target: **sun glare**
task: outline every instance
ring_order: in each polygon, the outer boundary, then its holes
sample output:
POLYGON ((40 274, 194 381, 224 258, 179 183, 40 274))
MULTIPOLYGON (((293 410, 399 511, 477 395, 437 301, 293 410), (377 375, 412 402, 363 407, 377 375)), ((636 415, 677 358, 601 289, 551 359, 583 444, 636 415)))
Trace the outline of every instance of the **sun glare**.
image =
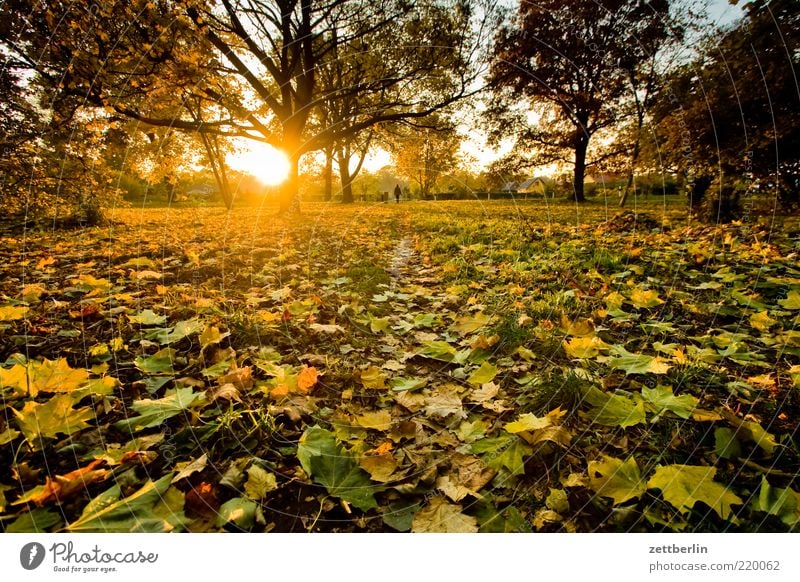
POLYGON ((279 185, 287 179, 290 167, 288 158, 283 152, 267 144, 249 141, 237 142, 235 152, 229 155, 227 159, 228 165, 235 170, 248 174, 254 177, 266 186, 272 186, 279 185))

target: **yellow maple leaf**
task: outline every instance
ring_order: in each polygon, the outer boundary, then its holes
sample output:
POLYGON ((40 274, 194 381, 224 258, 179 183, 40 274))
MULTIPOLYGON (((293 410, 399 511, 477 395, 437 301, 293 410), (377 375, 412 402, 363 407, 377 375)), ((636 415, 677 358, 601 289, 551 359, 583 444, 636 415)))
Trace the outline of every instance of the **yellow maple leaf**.
POLYGON ((610 347, 603 340, 595 336, 587 336, 583 337, 574 337, 569 340, 563 342, 564 349, 568 356, 582 359, 596 357, 601 351, 610 347))

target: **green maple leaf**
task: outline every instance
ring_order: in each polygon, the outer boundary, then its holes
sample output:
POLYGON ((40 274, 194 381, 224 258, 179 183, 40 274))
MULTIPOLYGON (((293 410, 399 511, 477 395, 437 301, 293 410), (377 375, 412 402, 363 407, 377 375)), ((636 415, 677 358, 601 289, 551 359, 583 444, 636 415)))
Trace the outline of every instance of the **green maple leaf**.
POLYGON ((608 361, 611 368, 624 370, 626 374, 666 374, 671 367, 659 356, 650 356, 643 354, 636 354, 629 352, 621 346, 615 345, 611 347, 610 352, 614 357, 608 361))
POLYGON ((177 354, 172 348, 164 348, 157 352, 151 356, 139 356, 135 358, 134 362, 137 368, 147 374, 170 374, 174 373, 173 366, 174 361, 177 354))
POLYGON ((646 490, 646 484, 642 478, 638 465, 632 456, 624 461, 609 456, 603 455, 603 461, 593 461, 589 463, 588 468, 590 487, 599 495, 612 498, 615 505, 623 503, 628 500, 640 497, 646 490))
POLYGON ((130 323, 133 323, 146 326, 157 325, 163 325, 167 320, 167 316, 158 315, 150 309, 147 309, 135 315, 129 315, 127 316, 130 323))
POLYGON ((127 497, 121 498, 121 490, 119 485, 114 486, 94 498, 84 509, 80 517, 65 528, 71 532, 149 532, 154 533, 171 531, 181 527, 187 522, 182 513, 182 502, 180 510, 176 507, 178 494, 167 494, 173 477, 171 473, 156 481, 148 481, 139 489, 127 497))
POLYGON ((525 472, 524 461, 525 457, 531 455, 533 451, 532 447, 516 436, 510 435, 505 435, 500 437, 484 439, 474 442, 471 446, 471 452, 483 455, 482 459, 487 466, 496 470, 503 468, 507 469, 512 475, 521 475, 525 472))
POLYGON ((300 439, 297 454, 303 468, 316 482, 325 487, 331 495, 338 497, 365 511, 378 506, 373 494, 381 489, 373 485, 368 474, 359 466, 356 460, 338 442, 332 433, 319 427, 314 426, 307 429, 300 439))
POLYGON ((643 423, 646 419, 643 401, 636 401, 622 394, 609 394, 591 386, 584 396, 586 402, 593 406, 588 413, 593 422, 607 426, 619 426, 623 428, 643 423))
POLYGON ((373 485, 368 474, 361 468, 353 457, 342 450, 336 456, 320 456, 312 457, 310 461, 311 473, 315 481, 326 488, 331 495, 342 499, 364 511, 378 507, 377 502, 374 498, 374 493, 381 490, 373 485))
POLYGON ((768 482, 765 476, 762 476, 762 480, 758 498, 754 501, 754 505, 757 510, 779 517, 784 524, 793 527, 800 523, 800 494, 790 488, 780 488, 772 487, 768 482))
POLYGON ((397 392, 418 390, 426 386, 428 382, 426 378, 411 378, 397 377, 390 380, 389 384, 392 390, 397 392))
POLYGON ((220 508, 217 516, 216 523, 217 527, 223 527, 228 524, 234 524, 239 528, 245 530, 250 530, 256 521, 263 521, 263 514, 259 506, 253 501, 249 499, 241 497, 236 497, 224 503, 220 508))
POLYGON ((717 427, 714 432, 715 442, 715 452, 720 458, 729 459, 734 459, 741 456, 741 446, 734 430, 727 427, 717 427))
POLYGON ((48 508, 35 508, 28 512, 23 514, 5 528, 5 533, 44 533, 56 526, 62 523, 61 512, 48 508))
POLYGON ((727 519, 732 516, 731 505, 743 503, 741 499, 723 485, 713 480, 716 473, 716 468, 710 467, 675 464, 658 468, 647 484, 648 489, 660 489, 664 499, 682 513, 688 513, 699 500, 709 506, 723 519, 727 519))
POLYGON ((684 419, 690 418, 693 411, 699 403, 699 399, 690 395, 675 396, 671 387, 659 385, 652 389, 642 386, 642 396, 645 402, 656 414, 656 418, 666 411, 671 412, 677 416, 684 419))
POLYGON ((204 393, 200 392, 195 393, 191 387, 177 389, 160 399, 144 399, 133 402, 131 407, 140 415, 117 422, 114 426, 118 429, 125 431, 138 431, 160 425, 166 420, 182 413, 202 400, 204 393))
POLYGON ((59 434, 69 435, 91 426, 85 421, 95 419, 95 412, 89 407, 74 409, 72 399, 69 394, 59 394, 42 404, 31 401, 26 402, 21 412, 12 409, 17 418, 17 424, 28 442, 33 445, 39 437, 52 438, 59 434))
POLYGON ((457 349, 445 341, 430 341, 423 343, 418 355, 428 358, 446 362, 452 362, 456 359, 457 349))
POLYGON ((153 336, 161 345, 175 343, 191 335, 201 333, 205 327, 204 323, 197 319, 191 319, 178 322, 173 328, 155 330, 153 336))

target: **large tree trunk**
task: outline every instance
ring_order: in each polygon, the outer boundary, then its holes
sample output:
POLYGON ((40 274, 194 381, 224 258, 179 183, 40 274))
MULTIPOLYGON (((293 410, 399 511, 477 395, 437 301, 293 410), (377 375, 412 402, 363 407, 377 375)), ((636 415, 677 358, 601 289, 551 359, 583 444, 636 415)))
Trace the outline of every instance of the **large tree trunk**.
POLYGON ((704 199, 712 183, 713 179, 712 176, 702 175, 694 178, 690 184, 689 189, 687 194, 690 211, 694 214, 697 214, 700 210, 704 199))
POLYGON ((231 210, 233 203, 233 196, 230 189, 225 166, 224 157, 216 141, 216 137, 200 133, 201 138, 219 191, 227 210, 231 210))
POLYGON ((581 129, 579 134, 576 139, 574 168, 573 189, 573 199, 577 202, 585 202, 584 188, 586 167, 586 157, 588 145, 588 138, 583 133, 581 129))
POLYGON ((325 165, 323 173, 324 185, 324 200, 329 203, 332 199, 333 183, 333 151, 329 149, 324 150, 325 158, 325 165))
POLYGON ((632 189, 634 180, 635 168, 637 162, 640 154, 641 128, 641 124, 637 131, 637 137, 632 152, 626 185, 619 202, 619 207, 624 207, 628 197, 632 189))
POLYGON ((352 177, 348 165, 349 160, 345 161, 340 159, 339 166, 339 172, 341 181, 342 193, 342 203, 350 203, 354 202, 352 183, 352 177))
POLYGON ((279 191, 279 214, 294 213, 298 213, 300 209, 299 206, 299 155, 293 153, 289 157, 289 175, 279 191))

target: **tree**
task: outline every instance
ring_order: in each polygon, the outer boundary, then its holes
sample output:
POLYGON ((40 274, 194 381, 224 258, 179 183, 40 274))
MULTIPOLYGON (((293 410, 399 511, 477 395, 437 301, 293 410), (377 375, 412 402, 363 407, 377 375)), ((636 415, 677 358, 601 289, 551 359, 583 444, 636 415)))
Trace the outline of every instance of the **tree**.
POLYGON ((490 111, 507 130, 509 117, 515 121, 518 141, 523 148, 533 144, 544 148, 549 161, 561 160, 559 152, 566 150, 572 153, 574 200, 584 201, 584 180, 591 137, 605 129, 614 127, 619 121, 621 101, 626 92, 627 71, 634 70, 652 55, 651 39, 663 38, 669 11, 669 0, 569 0, 542 0, 535 2, 521 2, 515 18, 499 30, 495 43, 491 71, 491 79, 497 103, 490 111), (530 105, 534 105, 538 118, 533 128, 530 123, 530 105), (520 96, 526 100, 528 107, 520 107, 520 96))
POLYGON ((437 183, 458 165, 460 140, 454 127, 441 122, 437 116, 429 120, 430 126, 407 128, 395 138, 393 149, 396 167, 399 173, 418 186, 420 195, 424 199, 429 198, 436 190, 437 183))
POLYGON ((474 91, 482 28, 476 34, 474 2, 466 0, 330 0, 324 3, 313 0, 179 0, 156 2, 143 0, 98 2, 87 5, 66 2, 30 3, 14 0, 3 5, 3 15, 9 14, 9 26, 0 33, 0 41, 34 71, 58 88, 61 114, 69 115, 69 103, 105 108, 145 124, 226 137, 239 136, 268 143, 286 152, 292 165, 281 201, 282 211, 297 205, 299 158, 382 123, 425 117, 474 91), (371 58, 384 66, 367 69, 358 81, 324 91, 319 82, 319 70, 342 50, 369 41, 371 58), (320 104, 344 100, 357 96, 358 108, 346 112, 346 122, 320 123, 320 104), (200 102, 207 117, 198 119, 186 108, 200 102))
POLYGON ((690 180, 689 203, 694 211, 704 210, 707 219, 728 220, 741 216, 741 197, 759 191, 767 191, 788 202, 797 202, 800 183, 800 101, 796 80, 800 69, 800 4, 791 0, 759 1, 748 3, 745 17, 739 22, 711 36, 701 45, 698 57, 675 71, 665 80, 666 87, 654 111, 654 130, 650 149, 657 162, 682 173, 690 180))

